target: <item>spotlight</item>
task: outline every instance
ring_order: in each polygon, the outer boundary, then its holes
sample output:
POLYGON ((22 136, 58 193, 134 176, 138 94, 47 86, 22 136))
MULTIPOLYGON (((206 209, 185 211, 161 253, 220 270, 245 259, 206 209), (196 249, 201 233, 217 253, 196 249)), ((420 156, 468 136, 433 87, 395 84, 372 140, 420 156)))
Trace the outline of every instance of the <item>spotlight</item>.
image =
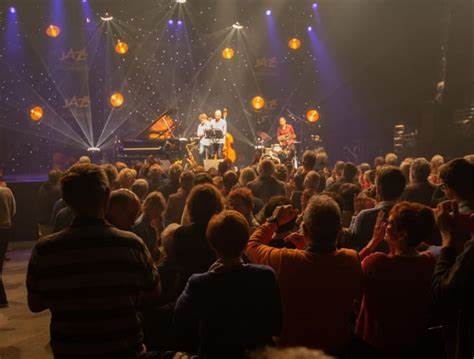
POLYGON ((82 3, 87 3, 87 0, 82 0, 82 3))
POLYGON ((98 147, 89 147, 87 150, 87 152, 92 153, 97 153, 101 152, 101 149, 98 147))
POLYGON ((270 9, 269 9, 265 11, 265 14, 268 16, 270 16, 272 12, 271 11, 270 9))
POLYGON ((307 121, 311 123, 315 123, 315 122, 319 121, 320 117, 320 115, 318 111, 314 109, 311 109, 310 111, 309 109, 306 115, 307 121))
POLYGON ((176 0, 176 3, 181 4, 185 4, 187 0, 176 0))
POLYGON ((307 29, 310 33, 312 30, 312 26, 308 26, 307 29))
POLYGON ((237 22, 231 26, 234 27, 232 28, 239 30, 243 29, 243 26, 238 22, 237 22))
POLYGON ((59 26, 53 25, 49 25, 46 30, 47 37, 48 36, 52 38, 56 38, 60 35, 61 31, 61 29, 59 26))
POLYGON ((168 23, 169 25, 173 25, 174 24, 174 20, 170 19, 169 18, 168 23))
POLYGON ((11 7, 10 6, 9 11, 11 14, 15 14, 16 12, 16 8, 15 7, 11 7))
POLYGON ((313 3, 312 6, 313 9, 317 9, 318 8, 318 4, 317 3, 313 3))
POLYGON ((44 115, 44 111, 42 107, 38 106, 34 107, 35 108, 30 109, 30 119, 35 122, 39 122, 43 116, 44 115))
POLYGON ((90 23, 91 21, 91 20, 88 16, 86 19, 86 23, 90 23))
POLYGON ((102 21, 107 22, 109 22, 113 20, 115 18, 107 13, 109 12, 106 12, 105 15, 100 17, 102 21))
POLYGON ((177 23, 178 26, 180 26, 184 23, 183 22, 182 20, 178 20, 177 23))

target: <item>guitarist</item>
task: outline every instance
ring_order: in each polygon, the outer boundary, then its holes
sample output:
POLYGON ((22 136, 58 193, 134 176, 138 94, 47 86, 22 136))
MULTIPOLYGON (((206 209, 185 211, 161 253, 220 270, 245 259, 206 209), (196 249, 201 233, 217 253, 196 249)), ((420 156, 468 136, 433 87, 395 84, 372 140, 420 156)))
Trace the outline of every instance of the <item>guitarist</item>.
POLYGON ((285 117, 280 117, 279 120, 279 127, 277 133, 277 139, 283 150, 293 150, 295 141, 296 139, 296 135, 294 129, 292 125, 288 124, 285 117))

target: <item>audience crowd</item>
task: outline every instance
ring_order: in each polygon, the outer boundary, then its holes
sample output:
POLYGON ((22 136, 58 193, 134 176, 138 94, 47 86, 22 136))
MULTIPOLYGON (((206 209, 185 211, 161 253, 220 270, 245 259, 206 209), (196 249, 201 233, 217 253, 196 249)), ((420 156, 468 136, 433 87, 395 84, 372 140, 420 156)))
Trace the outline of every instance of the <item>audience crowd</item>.
MULTIPOLYGON (((373 165, 337 161, 331 168, 326 152, 305 151, 300 167, 295 169, 264 158, 241 170, 226 161, 207 171, 202 166, 186 167, 173 163, 168 169, 153 156, 139 163, 94 164, 85 156, 64 172, 53 169, 39 191, 37 224, 40 238, 31 255, 27 275, 28 305, 32 312, 51 311, 51 345, 55 358, 164 358, 169 357, 248 358, 474 358, 474 156, 445 161, 443 157, 400 159, 393 153, 375 159, 373 165)), ((0 187, 0 307, 9 306, 1 278, 1 271, 12 230, 15 202, 12 192, 4 182, 0 187)))

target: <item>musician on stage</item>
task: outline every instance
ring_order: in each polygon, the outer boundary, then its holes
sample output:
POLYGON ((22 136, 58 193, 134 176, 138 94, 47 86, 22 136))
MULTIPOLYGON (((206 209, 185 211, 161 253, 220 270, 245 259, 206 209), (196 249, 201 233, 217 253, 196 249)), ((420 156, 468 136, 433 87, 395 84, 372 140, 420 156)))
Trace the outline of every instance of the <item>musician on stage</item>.
POLYGON ((209 159, 210 149, 210 143, 211 145, 210 139, 206 137, 206 130, 210 129, 210 122, 207 115, 203 113, 199 115, 199 121, 200 123, 197 130, 197 136, 199 139, 199 156, 201 163, 205 159, 209 159))
POLYGON ((277 138, 280 145, 284 150, 293 150, 294 148, 294 144, 296 139, 296 135, 294 129, 292 125, 288 124, 285 117, 280 117, 279 120, 279 125, 280 125, 277 132, 277 138))
POLYGON ((216 110, 214 115, 214 119, 211 120, 210 124, 210 128, 220 135, 219 136, 211 140, 210 149, 210 155, 212 159, 214 158, 217 153, 217 159, 223 159, 223 149, 227 132, 227 124, 226 120, 222 117, 222 113, 220 110, 216 110))

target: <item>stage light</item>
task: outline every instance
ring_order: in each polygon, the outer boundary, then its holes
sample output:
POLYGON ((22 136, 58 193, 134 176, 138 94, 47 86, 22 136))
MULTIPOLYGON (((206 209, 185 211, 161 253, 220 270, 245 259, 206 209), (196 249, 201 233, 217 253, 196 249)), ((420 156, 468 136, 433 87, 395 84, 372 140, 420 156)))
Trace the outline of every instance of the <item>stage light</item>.
POLYGON ((312 26, 308 26, 307 29, 310 33, 312 30, 312 26))
POLYGON ((30 110, 30 119, 35 122, 39 122, 43 116, 44 112, 43 108, 39 106, 36 106, 30 110))
POLYGON ((265 105, 265 100, 260 96, 255 96, 252 100, 252 106, 256 111, 263 109, 265 105))
POLYGON ((98 147, 89 147, 87 150, 87 152, 95 154, 93 153, 100 153, 101 151, 102 150, 98 147))
POLYGON ((91 20, 88 16, 86 19, 86 23, 90 23, 91 21, 91 20))
POLYGON ((16 8, 15 7, 11 7, 10 6, 9 11, 11 14, 15 14, 16 12, 16 8))
POLYGON ((320 115, 318 111, 314 109, 312 109, 307 112, 306 117, 308 121, 308 122, 313 123, 317 122, 320 118, 320 115))
POLYGON ((49 25, 46 30, 46 34, 50 37, 55 38, 59 36, 61 32, 61 28, 55 25, 49 25))
POLYGON ((110 101, 111 105, 115 108, 117 108, 123 105, 124 101, 124 98, 122 94, 118 92, 116 92, 110 97, 110 101))
POLYGON ((272 12, 269 8, 268 10, 265 11, 265 14, 268 16, 270 16, 272 12))
POLYGON ((177 23, 178 26, 180 26, 184 23, 183 22, 182 20, 178 20, 177 23))
POLYGON ((243 29, 243 26, 238 22, 237 22, 231 26, 234 27, 232 28, 239 30, 243 29))
POLYGON ((113 20, 115 18, 112 16, 108 14, 110 13, 106 12, 105 15, 100 17, 102 21, 107 22, 109 22, 113 20))
POLYGON ((222 52, 222 57, 227 60, 229 60, 233 58, 235 53, 234 49, 227 47, 228 48, 224 48, 222 52))
POLYGON ((297 38, 292 38, 291 40, 290 38, 288 45, 290 49, 294 50, 298 50, 301 46, 301 41, 297 38))
POLYGON ((169 25, 173 25, 174 24, 174 20, 170 19, 169 18, 168 23, 169 25))
POLYGON ((313 3, 312 6, 313 9, 317 9, 318 8, 318 4, 317 3, 313 3))
POLYGON ((117 53, 123 55, 127 53, 129 49, 129 48, 128 44, 120 40, 119 39, 115 47, 116 54, 117 53))
POLYGON ((186 2, 186 0, 176 0, 176 3, 181 4, 185 4, 186 2))

